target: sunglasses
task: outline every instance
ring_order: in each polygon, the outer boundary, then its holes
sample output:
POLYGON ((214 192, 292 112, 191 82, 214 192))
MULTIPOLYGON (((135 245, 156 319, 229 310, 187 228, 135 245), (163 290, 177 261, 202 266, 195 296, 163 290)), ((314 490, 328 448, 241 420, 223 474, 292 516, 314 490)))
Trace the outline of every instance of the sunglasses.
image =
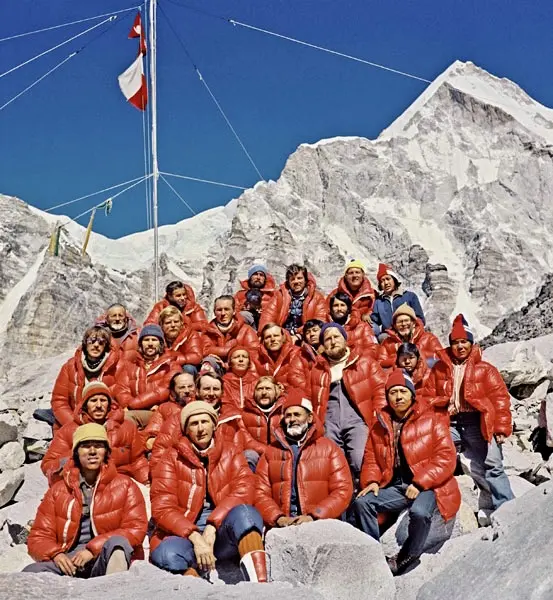
POLYGON ((106 345, 106 343, 107 343, 105 339, 100 337, 89 337, 86 339, 86 343, 87 345, 90 344, 99 343, 102 345, 106 345))

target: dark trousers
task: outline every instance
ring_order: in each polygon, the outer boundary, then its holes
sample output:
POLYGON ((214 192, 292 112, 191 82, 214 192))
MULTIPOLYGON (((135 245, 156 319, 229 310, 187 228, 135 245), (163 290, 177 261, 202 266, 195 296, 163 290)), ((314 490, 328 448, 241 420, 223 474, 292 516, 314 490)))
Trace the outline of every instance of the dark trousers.
MULTIPOLYGON (((98 556, 85 565, 84 569, 78 569, 75 577, 81 578, 85 578, 104 576, 106 572, 107 566, 113 552, 118 549, 123 550, 127 561, 127 565, 130 565, 131 557, 133 549, 128 540, 122 536, 115 535, 107 540, 98 556)), ((22 572, 33 573, 51 573, 59 575, 65 575, 54 561, 45 561, 31 564, 24 568, 22 572)), ((73 557, 78 551, 83 550, 86 546, 81 546, 68 553, 68 556, 73 557)))
POLYGON ((380 489, 377 496, 371 493, 359 498, 355 499, 351 507, 348 521, 354 526, 379 541, 379 527, 377 518, 379 513, 398 513, 409 507, 409 522, 408 537, 402 549, 402 553, 411 556, 421 556, 430 528, 432 515, 437 506, 434 490, 421 491, 415 500, 409 500, 405 495, 408 484, 401 483, 380 489))
MULTIPOLYGON (((228 513, 221 526, 217 531, 214 549, 214 555, 219 559, 230 559, 238 555, 238 544, 245 535, 253 531, 263 534, 263 521, 256 509, 249 505, 242 504, 235 507, 228 513)), ((173 573, 182 573, 189 568, 198 568, 193 545, 188 539, 177 536, 169 536, 162 541, 151 554, 150 559, 155 566, 173 573)), ((198 521, 197 525, 202 529, 205 525, 201 526, 198 521)))

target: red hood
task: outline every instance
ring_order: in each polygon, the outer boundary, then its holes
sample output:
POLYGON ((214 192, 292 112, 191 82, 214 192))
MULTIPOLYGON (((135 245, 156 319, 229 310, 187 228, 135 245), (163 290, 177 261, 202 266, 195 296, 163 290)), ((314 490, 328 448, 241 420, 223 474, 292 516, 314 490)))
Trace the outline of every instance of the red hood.
MULTIPOLYGON (((355 298, 363 296, 374 296, 375 292, 370 282, 366 276, 364 280, 361 287, 355 295, 355 298)), ((345 282, 345 278, 343 276, 339 281, 337 291, 345 293, 349 296, 353 298, 354 297, 352 293, 348 288, 345 282)))
MULTIPOLYGON (((316 279, 309 271, 308 276, 307 288, 308 292, 307 297, 312 297, 314 293, 317 290, 316 279)), ((284 293, 289 293, 289 289, 286 282, 284 282, 278 288, 284 293)))

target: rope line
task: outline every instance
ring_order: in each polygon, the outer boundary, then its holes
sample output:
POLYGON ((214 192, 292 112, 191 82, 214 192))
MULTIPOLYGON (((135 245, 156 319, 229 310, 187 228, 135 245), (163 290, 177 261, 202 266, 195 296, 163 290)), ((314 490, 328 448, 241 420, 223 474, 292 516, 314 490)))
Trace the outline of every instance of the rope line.
POLYGON ((8 37, 0 38, 0 43, 3 42, 27 36, 73 25, 109 16, 111 16, 137 9, 140 7, 134 6, 129 8, 102 14, 77 20, 35 30, 9 36, 8 37))
POLYGON ((164 176, 163 174, 160 174, 161 179, 164 181, 173 192, 181 201, 192 213, 193 215, 197 214, 191 206, 184 199, 164 176))
POLYGON ((114 21, 118 16, 112 16, 97 24, 89 28, 82 32, 71 37, 51 48, 35 56, 12 68, 0 74, 0 79, 7 75, 35 61, 36 60, 76 39, 97 28, 108 22, 114 21))
POLYGON ((402 71, 388 67, 384 65, 366 60, 321 46, 310 43, 274 32, 247 24, 233 19, 229 19, 228 22, 235 26, 239 26, 248 29, 256 31, 275 37, 296 43, 308 47, 354 61, 413 79, 427 83, 432 83, 430 80, 402 71))
POLYGON ((1 106, 0 107, 0 111, 4 109, 31 89, 67 62, 72 58, 77 55, 78 52, 73 52, 55 66, 49 70, 44 74, 13 97, 1 106))
POLYGON ((241 186, 214 181, 205 179, 192 177, 173 173, 159 171, 160 175, 164 175, 197 182, 210 184, 225 187, 243 190, 249 189, 248 188, 241 186))
POLYGON ((54 210, 77 202, 110 190, 144 179, 143 174, 142 176, 111 186, 98 191, 94 192, 60 204, 54 206, 47 209, 42 209, 47 213, 54 210))
POLYGON ((236 130, 209 86, 192 57, 186 46, 178 33, 174 28, 170 20, 160 4, 159 8, 162 15, 165 19, 169 27, 176 38, 198 76, 199 80, 204 86, 226 123, 235 138, 252 166, 261 180, 265 180, 264 176, 263 176, 236 130))

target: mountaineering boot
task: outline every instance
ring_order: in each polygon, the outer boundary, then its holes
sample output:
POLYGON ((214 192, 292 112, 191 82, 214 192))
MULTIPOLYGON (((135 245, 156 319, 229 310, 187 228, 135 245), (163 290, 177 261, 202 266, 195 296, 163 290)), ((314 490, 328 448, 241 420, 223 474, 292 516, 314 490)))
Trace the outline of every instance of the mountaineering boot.
POLYGON ((418 562, 420 557, 419 556, 409 555, 400 550, 396 556, 386 558, 389 567, 391 571, 393 576, 397 576, 403 573, 412 565, 418 562))
POLYGON ((255 550, 244 555, 240 561, 240 568, 243 576, 246 581, 262 583, 268 583, 267 555, 264 550, 255 550))

